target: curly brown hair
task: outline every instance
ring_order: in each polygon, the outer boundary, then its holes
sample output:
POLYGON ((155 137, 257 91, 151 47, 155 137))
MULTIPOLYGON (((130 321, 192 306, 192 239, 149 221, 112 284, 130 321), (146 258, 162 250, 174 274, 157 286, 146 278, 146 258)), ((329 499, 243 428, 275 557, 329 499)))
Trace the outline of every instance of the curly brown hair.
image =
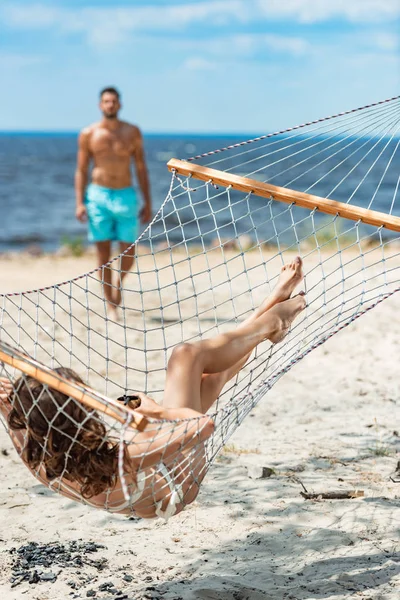
MULTIPOLYGON (((107 441, 106 428, 95 411, 88 411, 77 401, 60 392, 49 388, 31 376, 23 376, 14 383, 14 392, 10 397, 13 407, 8 416, 9 427, 13 430, 27 430, 28 434, 22 457, 33 470, 43 465, 48 481, 61 477, 81 484, 80 493, 86 500, 115 486, 117 478, 118 448, 107 441)), ((61 367, 54 370, 61 376, 72 381, 83 383, 82 379, 71 369, 61 367)))

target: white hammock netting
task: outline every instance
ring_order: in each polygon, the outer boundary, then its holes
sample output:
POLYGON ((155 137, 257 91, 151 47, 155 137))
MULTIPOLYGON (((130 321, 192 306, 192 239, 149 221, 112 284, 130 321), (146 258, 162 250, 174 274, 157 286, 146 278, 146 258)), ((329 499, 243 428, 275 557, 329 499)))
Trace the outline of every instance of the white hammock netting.
MULTIPOLYGON (((157 465, 149 466, 145 459, 150 437, 141 438, 140 427, 154 438, 165 436, 165 447, 184 433, 186 440, 197 425, 191 421, 168 424, 151 419, 140 422, 131 410, 112 399, 141 390, 161 403, 167 362, 174 345, 194 341, 232 328, 246 318, 274 287, 282 266, 298 254, 304 261, 307 307, 282 343, 274 346, 267 342, 258 347, 239 374, 228 383, 210 413, 216 427, 208 441, 177 448, 173 457, 167 457, 169 475, 183 488, 183 504, 190 501, 190 490, 199 484, 218 452, 250 411, 282 375, 317 346, 400 288, 399 254, 400 250, 400 97, 203 155, 186 162, 172 160, 170 193, 135 247, 135 267, 125 276, 119 322, 109 317, 97 270, 45 289, 4 295, 1 300, 1 375, 14 382, 19 376, 37 375, 50 397, 58 386, 86 416, 78 419, 67 450, 64 471, 58 474, 56 489, 68 478, 68 455, 73 445, 82 444, 81 434, 94 421, 101 424, 100 434, 107 443, 119 444, 118 481, 126 500, 134 505, 141 472, 148 483, 143 499, 153 506, 162 484, 173 494, 171 483, 157 465), (348 206, 347 218, 322 212, 320 208, 298 206, 296 193, 336 201, 348 206), (127 479, 124 452, 131 443, 142 447, 142 462, 135 472, 136 485, 127 479), (277 200, 273 191, 268 198, 257 195, 257 183, 285 188, 289 196, 284 202, 277 200), (79 383, 67 382, 52 368, 71 367, 92 389, 88 391, 79 383), (241 191, 230 184, 232 175, 252 180, 255 191, 241 191), (219 172, 219 176, 208 181, 203 167, 219 172)), ((57 417, 62 416, 65 404, 54 398, 55 413, 46 425, 57 428, 57 417)), ((32 395, 31 408, 24 407, 26 420, 40 401, 40 394, 32 395)), ((116 275, 122 264, 118 256, 108 266, 116 275)), ((42 450, 44 457, 52 454, 46 435, 42 450)), ((111 491, 104 508, 114 509, 111 491)), ((43 470, 39 460, 37 475, 44 480, 43 470)), ((83 500, 78 486, 75 499, 83 500)), ((18 392, 12 396, 12 402, 18 402, 18 392)))

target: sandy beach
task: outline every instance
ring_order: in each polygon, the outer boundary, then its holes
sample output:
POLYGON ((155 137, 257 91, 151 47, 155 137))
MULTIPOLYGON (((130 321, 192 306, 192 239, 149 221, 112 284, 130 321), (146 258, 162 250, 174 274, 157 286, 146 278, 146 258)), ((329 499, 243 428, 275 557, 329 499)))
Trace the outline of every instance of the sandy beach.
MULTIPOLYGON (((395 473, 400 458, 399 385, 400 322, 398 316, 398 296, 392 296, 310 354, 281 379, 240 426, 208 473, 196 502, 170 521, 130 519, 92 509, 60 497, 37 483, 18 458, 6 431, 0 430, 0 596, 5 599, 60 600, 65 598, 196 600, 342 600, 398 600, 400 591, 400 469, 395 473), (17 550, 30 542, 45 544, 94 543, 102 545, 93 552, 81 553, 85 560, 61 566, 54 563, 40 570, 54 574, 53 580, 34 583, 10 581, 18 555, 17 550), (364 494, 352 499, 305 499, 300 493, 306 491, 317 494, 349 490, 364 494), (268 467, 267 478, 257 478, 262 467, 268 467)), ((19 291, 54 284, 91 269, 95 260, 91 254, 80 257, 0 257, 0 292, 19 291)))

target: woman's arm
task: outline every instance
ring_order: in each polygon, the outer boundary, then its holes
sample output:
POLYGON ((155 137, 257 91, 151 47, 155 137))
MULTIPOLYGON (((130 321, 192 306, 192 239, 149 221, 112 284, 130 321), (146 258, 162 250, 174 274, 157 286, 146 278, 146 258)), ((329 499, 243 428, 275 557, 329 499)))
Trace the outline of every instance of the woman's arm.
POLYGON ((141 405, 137 411, 148 417, 162 422, 150 422, 143 432, 134 432, 128 442, 128 449, 129 455, 136 468, 145 469, 154 466, 163 461, 169 461, 180 452, 189 450, 202 443, 211 436, 214 430, 214 423, 210 417, 189 408, 164 408, 143 394, 138 394, 141 400, 141 405))

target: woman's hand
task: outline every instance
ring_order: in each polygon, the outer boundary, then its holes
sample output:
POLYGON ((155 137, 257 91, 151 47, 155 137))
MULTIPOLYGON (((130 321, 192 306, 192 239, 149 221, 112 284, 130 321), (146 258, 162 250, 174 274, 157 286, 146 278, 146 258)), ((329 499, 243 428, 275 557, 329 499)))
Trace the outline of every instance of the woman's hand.
POLYGON ((205 416, 190 408, 185 407, 179 408, 167 408, 159 404, 143 393, 139 392, 134 392, 135 395, 139 397, 141 402, 139 407, 134 410, 147 417, 162 420, 171 420, 194 419, 201 418, 205 416))
POLYGON ((133 394, 139 397, 140 401, 140 405, 135 411, 148 417, 156 419, 160 419, 165 418, 163 415, 163 408, 152 399, 145 394, 140 392, 134 392, 133 394))

